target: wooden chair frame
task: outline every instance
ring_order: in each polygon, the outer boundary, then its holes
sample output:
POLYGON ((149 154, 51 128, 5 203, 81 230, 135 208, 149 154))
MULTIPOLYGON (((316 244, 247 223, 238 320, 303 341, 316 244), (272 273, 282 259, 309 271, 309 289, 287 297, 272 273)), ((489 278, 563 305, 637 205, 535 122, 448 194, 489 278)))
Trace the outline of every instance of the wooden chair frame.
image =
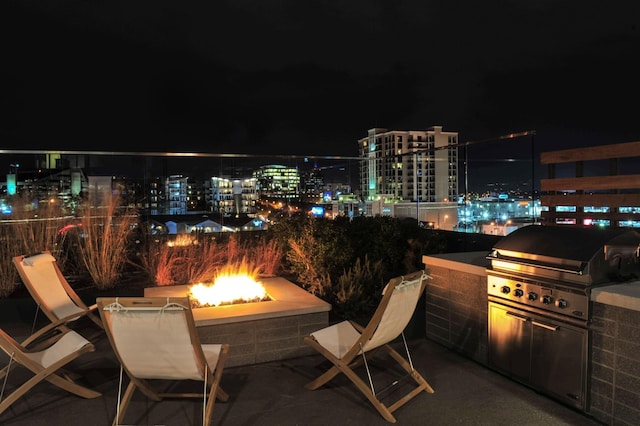
MULTIPOLYGON (((199 339, 188 298, 141 298, 131 297, 115 298, 97 298, 98 309, 103 322, 106 333, 113 349, 123 368, 130 380, 129 384, 120 403, 112 425, 118 425, 123 421, 126 410, 136 389, 140 391, 153 401, 160 401, 165 398, 206 398, 206 403, 203 409, 203 425, 210 426, 212 418, 215 400, 228 401, 228 395, 219 385, 229 349, 229 344, 213 345, 202 345, 199 339), (171 309, 181 311, 187 326, 192 349, 201 378, 192 380, 202 380, 206 389, 201 393, 161 393, 151 384, 150 379, 183 380, 190 378, 168 378, 159 373, 157 377, 139 377, 130 367, 130 360, 123 352, 123 347, 114 333, 113 322, 113 316, 123 312, 132 311, 145 312, 151 315, 161 315, 164 309, 171 309), (206 359, 205 350, 209 353, 217 352, 217 359, 214 366, 206 359)), ((148 331, 157 332, 162 329, 148 331)))
POLYGON ((29 256, 25 255, 17 256, 12 259, 15 266, 25 286, 36 303, 38 307, 46 316, 50 321, 55 323, 62 322, 62 330, 66 326, 70 326, 70 323, 82 317, 87 317, 101 330, 94 335, 88 337, 93 338, 103 334, 103 324, 96 312, 97 304, 87 306, 68 283, 50 252, 45 250, 38 254, 29 256), (22 262, 37 255, 43 255, 51 257, 51 265, 58 282, 39 282, 30 274, 29 267, 22 262), (63 316, 56 313, 56 309, 51 303, 52 298, 47 296, 46 287, 47 285, 50 291, 56 292, 58 301, 63 300, 66 305, 65 311, 69 314, 63 316), (65 292, 68 300, 64 300, 64 296, 61 291, 65 292))
MULTIPOLYGON (((80 335, 68 329, 58 334, 54 340, 48 337, 52 332, 55 332, 65 321, 58 321, 48 325, 34 333, 20 344, 7 334, 4 330, 0 329, 0 347, 10 358, 9 364, 0 371, 0 379, 4 378, 5 383, 11 370, 20 364, 34 374, 32 378, 26 381, 0 402, 0 413, 2 413, 21 397, 36 385, 45 380, 56 386, 69 392, 85 398, 95 398, 101 396, 101 393, 89 389, 74 382, 62 369, 67 364, 84 354, 95 350, 94 346, 80 335), (29 347, 37 344, 37 350, 29 347), (39 360, 47 360, 46 365, 39 360), (44 350, 42 341, 46 342, 44 350)), ((2 390, 4 394, 4 385, 2 390)))
POLYGON ((407 304, 406 309, 408 313, 412 315, 419 299, 423 295, 428 275, 423 271, 418 271, 407 276, 394 278, 386 285, 383 297, 373 316, 365 328, 352 321, 344 321, 313 333, 304 338, 305 343, 312 347, 334 364, 324 373, 306 385, 306 389, 315 390, 322 386, 341 373, 351 380, 362 394, 369 400, 384 419, 392 423, 397 422, 392 413, 423 391, 434 393, 433 387, 414 369, 406 342, 402 333, 409 319, 390 326, 397 328, 397 333, 392 331, 390 336, 383 335, 390 330, 383 330, 383 318, 386 323, 385 313, 393 297, 398 294, 397 290, 408 283, 419 286, 414 299, 407 304), (392 404, 386 405, 377 397, 367 362, 366 353, 374 351, 382 351, 390 355, 413 380, 415 384, 412 390, 398 399, 392 404), (336 353, 336 348, 329 348, 321 342, 320 332, 327 331, 334 332, 344 332, 352 337, 352 342, 344 354, 336 353), (388 344, 395 339, 402 334, 407 354, 407 360, 388 344), (366 368, 369 381, 368 385, 353 369, 364 364, 366 368))

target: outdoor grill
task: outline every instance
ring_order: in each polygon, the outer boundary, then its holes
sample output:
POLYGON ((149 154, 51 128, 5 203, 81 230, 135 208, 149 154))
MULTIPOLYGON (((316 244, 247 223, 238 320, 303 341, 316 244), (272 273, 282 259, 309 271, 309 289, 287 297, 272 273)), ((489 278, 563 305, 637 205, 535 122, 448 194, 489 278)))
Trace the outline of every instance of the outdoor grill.
POLYGON ((617 284, 640 277, 640 234, 636 231, 554 227, 531 225, 516 230, 496 243, 488 257, 492 261, 488 272, 488 308, 489 334, 488 361, 490 366, 507 375, 576 408, 586 411, 589 361, 591 308, 590 291, 596 287, 617 284))

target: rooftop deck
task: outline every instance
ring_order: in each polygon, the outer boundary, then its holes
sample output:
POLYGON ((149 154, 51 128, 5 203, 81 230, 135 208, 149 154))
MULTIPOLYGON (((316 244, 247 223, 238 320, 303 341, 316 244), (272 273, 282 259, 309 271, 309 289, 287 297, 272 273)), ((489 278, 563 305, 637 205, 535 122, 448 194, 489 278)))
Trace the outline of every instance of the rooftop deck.
MULTIPOLYGON (((423 393, 395 412, 398 424, 413 425, 421 424, 440 425, 596 425, 600 423, 549 398, 510 380, 429 340, 415 338, 409 342, 413 363, 435 390, 435 394, 423 393)), ((339 425, 346 424, 389 425, 344 376, 336 378, 327 386, 315 391, 307 391, 303 385, 322 372, 328 365, 322 356, 314 355, 292 359, 225 369, 221 385, 231 395, 227 403, 217 402, 214 412, 214 425, 339 425)), ((0 416, 0 423, 4 425, 110 425, 115 416, 120 368, 105 338, 96 343, 96 351, 75 361, 69 368, 83 376, 81 382, 103 393, 101 398, 86 400, 67 393, 46 383, 39 384, 0 416)), ((155 403, 137 392, 127 412, 126 423, 140 425, 200 425, 201 401, 173 400, 155 403)), ((12 314, 4 308, 0 316, 3 328, 15 337, 28 336, 31 324, 21 317, 19 308, 12 314)), ((374 363, 374 382, 383 388, 388 379, 376 365, 382 365, 383 359, 374 363)), ((24 369, 16 369, 10 375, 7 386, 12 386, 28 375, 24 369)), ((2 352, 0 362, 5 366, 7 358, 2 352)))

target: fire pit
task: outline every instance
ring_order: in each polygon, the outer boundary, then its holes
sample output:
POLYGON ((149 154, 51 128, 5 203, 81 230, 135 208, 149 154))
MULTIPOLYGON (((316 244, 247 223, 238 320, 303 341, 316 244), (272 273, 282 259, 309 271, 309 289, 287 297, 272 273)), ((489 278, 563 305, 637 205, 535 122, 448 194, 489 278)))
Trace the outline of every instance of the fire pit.
MULTIPOLYGON (((332 306, 321 300, 282 277, 269 277, 260 280, 271 300, 256 302, 194 308, 193 313, 200 338, 203 343, 230 343, 231 349, 226 365, 231 366, 246 365, 312 354, 312 350, 303 342, 303 338, 311 332, 328 325, 328 314, 332 306)), ((191 285, 146 288, 144 293, 145 297, 184 297, 189 293, 191 285)))

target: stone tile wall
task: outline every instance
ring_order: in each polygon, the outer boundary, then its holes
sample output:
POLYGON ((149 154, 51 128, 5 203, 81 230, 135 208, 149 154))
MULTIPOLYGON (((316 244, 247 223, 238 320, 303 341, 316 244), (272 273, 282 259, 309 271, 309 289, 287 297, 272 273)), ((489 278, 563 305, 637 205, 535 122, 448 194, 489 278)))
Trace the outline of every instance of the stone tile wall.
POLYGON ((592 351, 590 405, 589 413, 601 422, 611 425, 636 425, 640 423, 640 312, 614 306, 594 302, 593 306, 592 339, 592 351))
POLYGON ((432 279, 427 281, 425 296, 426 335, 430 339, 434 340, 483 364, 487 364, 487 279, 486 275, 478 275, 438 266, 429 266, 429 271, 432 279))
POLYGON ((273 361, 317 353, 303 342, 303 338, 312 332, 322 328, 328 326, 329 317, 328 312, 315 313, 264 319, 225 324, 202 326, 197 327, 199 336, 202 343, 226 343, 230 344, 229 356, 225 365, 229 367, 273 361))

